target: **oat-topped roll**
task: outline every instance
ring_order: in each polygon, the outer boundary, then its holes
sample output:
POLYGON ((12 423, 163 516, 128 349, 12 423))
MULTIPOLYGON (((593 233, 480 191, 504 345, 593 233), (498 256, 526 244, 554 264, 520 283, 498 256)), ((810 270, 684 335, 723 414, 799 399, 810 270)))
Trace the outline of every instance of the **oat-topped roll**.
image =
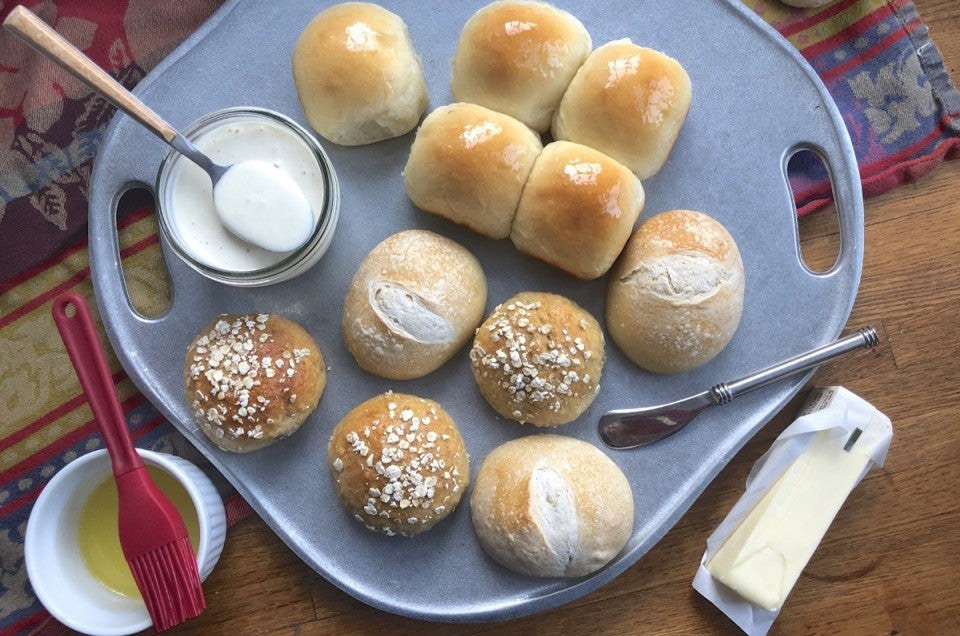
POLYGON ((568 298, 551 293, 521 292, 499 305, 478 329, 470 353, 473 374, 480 392, 492 407, 502 416, 523 423, 528 422, 538 426, 555 426, 570 422, 583 413, 596 398, 605 357, 603 333, 597 321, 591 314, 568 298))
POLYGON ((351 410, 333 431, 328 444, 328 465, 338 495, 346 509, 370 529, 392 535, 412 536, 430 529, 453 512, 467 488, 469 480, 469 457, 458 428, 450 416, 434 401, 407 394, 388 392, 373 397, 351 410))
POLYGON ((222 315, 212 321, 201 331, 188 348, 185 364, 185 395, 199 427, 221 449, 237 452, 248 452, 262 448, 295 432, 316 407, 326 385, 326 368, 320 349, 313 339, 300 325, 278 315, 261 314, 257 315, 222 315))

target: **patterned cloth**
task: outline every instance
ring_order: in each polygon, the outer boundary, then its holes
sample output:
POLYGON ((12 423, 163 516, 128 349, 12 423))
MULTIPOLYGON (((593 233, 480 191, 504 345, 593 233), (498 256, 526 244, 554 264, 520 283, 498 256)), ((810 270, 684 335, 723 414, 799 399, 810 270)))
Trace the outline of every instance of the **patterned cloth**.
MULTIPOLYGON (((100 437, 50 315, 51 300, 63 291, 77 291, 92 300, 86 236, 87 188, 93 156, 113 111, 76 82, 8 34, 0 32, 0 410, 0 633, 61 632, 32 594, 23 560, 23 539, 29 511, 47 480, 71 459, 101 446, 100 437)), ((749 0, 747 4, 782 32, 812 62, 840 107, 856 147, 865 193, 870 196, 927 173, 941 161, 960 155, 960 100, 913 5, 905 0, 841 0, 818 10, 791 9, 775 0, 749 0)), ((157 3, 152 0, 46 0, 25 3, 129 88, 218 7, 220 0, 157 3)), ((161 311, 169 297, 150 202, 135 200, 121 204, 121 253, 132 302, 145 315, 161 311)), ((180 454, 201 464, 200 455, 133 386, 113 356, 110 364, 135 442, 140 447, 180 454)), ((792 182, 800 214, 820 209, 829 203, 829 186, 818 162, 800 156, 791 163, 792 182)), ((232 523, 250 510, 221 483, 228 502, 228 519, 232 523)), ((0 0, 0 18, 5 17, 14 4, 0 0)))
MULTIPOLYGON (((925 175, 943 160, 960 157, 960 96, 952 84, 940 56, 912 3, 905 0, 840 0, 818 10, 793 9, 773 0, 751 0, 747 4, 788 38, 817 71, 842 113, 857 155, 864 195, 869 197, 925 175)), ((791 181, 800 215, 821 209, 831 202, 830 184, 822 164, 808 152, 791 163, 791 181)))
MULTIPOLYGON (((71 77, 4 31, 0 33, 0 340, 0 536, 0 633, 62 632, 33 595, 24 562, 23 543, 29 512, 47 480, 70 460, 103 445, 49 310, 54 297, 68 289, 93 300, 86 241, 87 191, 93 157, 114 110, 71 77)), ((151 0, 46 0, 23 3, 127 87, 132 87, 219 6, 221 0, 192 0, 188 2, 155 2, 151 0)), ((140 201, 127 207, 139 208, 119 222, 125 268, 130 275, 131 298, 146 313, 163 306, 169 296, 163 276, 150 275, 162 268, 155 223, 140 201)), ((178 454, 200 464, 200 455, 133 386, 111 353, 110 366, 137 447, 178 454)), ((4 19, 15 3, 1 0, 0 15, 4 19)))

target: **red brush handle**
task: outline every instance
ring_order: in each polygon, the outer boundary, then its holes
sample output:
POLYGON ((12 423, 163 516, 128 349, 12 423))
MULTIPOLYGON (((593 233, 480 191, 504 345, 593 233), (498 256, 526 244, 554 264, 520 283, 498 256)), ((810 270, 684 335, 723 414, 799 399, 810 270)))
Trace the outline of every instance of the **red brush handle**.
POLYGON ((118 477, 145 465, 133 445, 110 372, 85 299, 77 294, 65 293, 54 299, 52 309, 53 317, 70 357, 107 447, 112 463, 114 475, 118 477))

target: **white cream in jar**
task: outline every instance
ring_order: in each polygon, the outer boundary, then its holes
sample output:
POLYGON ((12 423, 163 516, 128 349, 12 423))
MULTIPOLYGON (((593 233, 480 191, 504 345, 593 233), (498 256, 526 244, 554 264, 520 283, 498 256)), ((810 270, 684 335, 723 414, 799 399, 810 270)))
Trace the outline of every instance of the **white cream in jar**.
POLYGON ((313 214, 309 201, 293 178, 275 163, 255 159, 233 164, 220 177, 213 187, 214 206, 223 225, 236 236, 253 245, 275 252, 289 252, 295 250, 307 241, 316 226, 317 219, 313 214))
MULTIPOLYGON (((166 175, 161 177, 163 219, 178 248, 191 259, 209 268, 223 272, 243 273, 270 269, 295 253, 269 251, 246 242, 229 231, 222 223, 214 205, 213 190, 209 177, 202 169, 180 156, 170 165, 166 175)), ((318 159, 317 150, 309 146, 299 134, 283 123, 263 116, 245 118, 242 113, 237 113, 218 122, 202 127, 198 135, 192 138, 193 143, 216 163, 230 165, 252 160, 265 162, 281 170, 295 182, 309 202, 312 209, 314 226, 320 222, 328 198, 326 174, 318 159)), ((271 232, 269 224, 277 220, 272 219, 264 223, 264 232, 271 232)))

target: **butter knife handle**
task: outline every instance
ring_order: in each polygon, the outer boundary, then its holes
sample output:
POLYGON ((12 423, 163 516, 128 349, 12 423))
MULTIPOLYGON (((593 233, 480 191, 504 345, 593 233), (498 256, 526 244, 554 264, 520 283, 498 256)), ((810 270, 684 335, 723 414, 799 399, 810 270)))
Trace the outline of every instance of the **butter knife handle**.
POLYGON ((809 369, 858 349, 875 347, 879 342, 879 336, 873 327, 864 327, 854 334, 786 360, 734 381, 716 385, 710 389, 711 396, 716 404, 724 404, 741 395, 789 375, 809 369))

